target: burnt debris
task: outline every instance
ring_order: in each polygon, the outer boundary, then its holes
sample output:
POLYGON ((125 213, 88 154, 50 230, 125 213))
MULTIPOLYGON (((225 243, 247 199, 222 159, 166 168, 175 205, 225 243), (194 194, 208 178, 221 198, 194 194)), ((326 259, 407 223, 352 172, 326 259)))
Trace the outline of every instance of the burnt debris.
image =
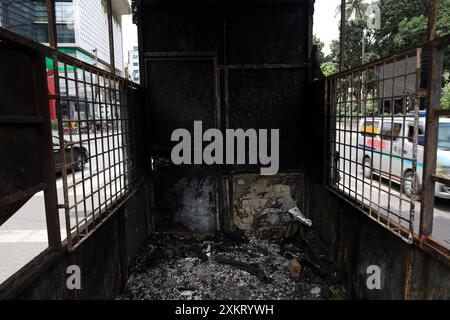
POLYGON ((265 239, 261 236, 239 233, 227 235, 208 236, 202 235, 175 235, 161 234, 153 236, 140 251, 130 269, 130 279, 118 299, 164 299, 201 300, 199 299, 282 299, 346 299, 346 291, 342 280, 336 271, 333 263, 328 260, 318 241, 311 233, 288 240, 265 239))

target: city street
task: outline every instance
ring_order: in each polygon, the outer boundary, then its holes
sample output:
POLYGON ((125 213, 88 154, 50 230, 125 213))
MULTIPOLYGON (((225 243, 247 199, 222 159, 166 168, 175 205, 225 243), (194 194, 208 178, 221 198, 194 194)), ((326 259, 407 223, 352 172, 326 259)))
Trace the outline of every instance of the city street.
MULTIPOLYGON (((48 247, 44 201, 44 192, 39 192, 28 201, 22 208, 0 227, 0 284, 40 253, 48 247)), ((85 211, 89 215, 93 207, 97 208, 99 203, 104 203, 105 197, 109 197, 111 193, 116 194, 124 184, 123 176, 114 181, 116 176, 123 175, 123 170, 118 164, 103 172, 104 167, 108 168, 108 152, 104 157, 100 155, 91 159, 90 163, 87 163, 83 171, 79 171, 74 174, 68 172, 68 182, 69 186, 68 195, 70 206, 76 201, 80 201, 83 196, 83 184, 76 183, 92 175, 93 179, 85 184, 84 192, 88 198, 86 202, 78 205, 78 221, 80 226, 84 225, 85 211), (70 186, 76 184, 76 191, 70 186), (88 197, 91 193, 93 197, 88 197)), ((84 147, 90 150, 91 156, 113 149, 113 138, 102 138, 98 135, 97 144, 92 140, 88 146, 83 142, 84 147)), ((59 205, 64 203, 63 181, 61 173, 57 173, 56 185, 59 205)), ((66 239, 66 222, 64 209, 59 209, 60 226, 62 239, 66 239)), ((112 164, 114 156, 116 161, 125 159, 120 149, 109 153, 112 164)), ((76 210, 71 210, 70 218, 72 229, 77 223, 76 210)), ((114 145, 116 149, 121 142, 120 136, 115 138, 114 145)), ((71 141, 79 141, 79 137, 74 135, 71 141)), ((87 139, 87 135, 81 135, 82 140, 87 139)), ((71 139, 67 134, 65 140, 71 139)), ((52 133, 57 137, 57 132, 52 133)))
MULTIPOLYGON (((390 181, 375 175, 370 179, 364 178, 362 171, 362 166, 357 164, 361 162, 361 159, 357 159, 357 147, 358 143, 362 143, 362 137, 358 138, 358 134, 341 132, 337 140, 346 146, 337 144, 337 151, 339 151, 340 157, 339 167, 341 171, 340 189, 351 196, 363 202, 372 209, 374 214, 378 211, 385 216, 390 212, 389 218, 405 227, 409 228, 410 210, 411 206, 407 197, 403 194, 401 195, 399 183, 391 182, 391 191, 389 195, 390 181), (400 219, 396 216, 403 217, 400 219)), ((434 217, 433 237, 437 242, 447 246, 450 244, 450 200, 436 198, 434 217)), ((415 202, 414 229, 415 233, 418 233, 419 229, 420 202, 415 202)))

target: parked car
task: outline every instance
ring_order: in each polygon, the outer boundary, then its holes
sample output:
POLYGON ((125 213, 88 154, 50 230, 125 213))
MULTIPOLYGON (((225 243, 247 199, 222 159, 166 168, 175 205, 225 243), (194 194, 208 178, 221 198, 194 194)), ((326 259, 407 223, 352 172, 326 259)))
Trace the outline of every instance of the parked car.
MULTIPOLYGON (((72 170, 79 171, 83 170, 87 162, 88 156, 88 150, 79 143, 64 140, 66 165, 68 166, 68 171, 72 170)), ((61 147, 59 137, 53 135, 53 149, 55 162, 55 166, 56 172, 62 172, 61 159, 61 147)))
MULTIPOLYGON (((359 128, 359 136, 358 140, 359 158, 362 165, 364 177, 371 180, 372 174, 380 175, 397 183, 401 186, 403 192, 406 196, 410 197, 412 193, 412 171, 414 124, 414 117, 374 118, 369 117, 360 121, 359 128)), ((437 157, 437 173, 442 176, 450 177, 450 119, 441 118, 439 124, 438 144, 437 157)), ((418 124, 417 173, 417 179, 418 191, 422 183, 422 179, 424 155, 424 151, 423 146, 425 138, 425 117, 420 117, 418 124)), ((450 186, 440 183, 436 183, 435 192, 435 196, 439 198, 450 199, 450 186)))

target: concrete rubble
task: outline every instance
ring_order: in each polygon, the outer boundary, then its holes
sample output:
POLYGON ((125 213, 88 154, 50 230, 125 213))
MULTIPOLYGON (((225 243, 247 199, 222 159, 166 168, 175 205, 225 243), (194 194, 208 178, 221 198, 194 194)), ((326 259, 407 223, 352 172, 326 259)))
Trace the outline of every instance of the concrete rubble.
POLYGON ((327 261, 315 238, 307 237, 299 237, 295 240, 265 239, 261 236, 239 233, 239 234, 211 236, 197 235, 155 235, 143 247, 137 256, 130 270, 130 278, 122 293, 117 299, 129 299, 138 300, 155 299, 159 300, 246 299, 308 300, 313 299, 346 299, 346 291, 342 280, 330 261, 327 261))

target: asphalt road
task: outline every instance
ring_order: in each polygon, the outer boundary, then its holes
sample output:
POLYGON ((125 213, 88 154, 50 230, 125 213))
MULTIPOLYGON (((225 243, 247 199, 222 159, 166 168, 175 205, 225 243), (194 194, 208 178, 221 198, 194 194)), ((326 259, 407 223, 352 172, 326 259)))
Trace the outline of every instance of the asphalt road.
MULTIPOLYGON (((34 196, 5 223, 0 228, 0 283, 7 279, 36 256, 48 247, 43 191, 34 196)), ((88 197, 88 201, 79 204, 76 211, 72 209, 70 213, 70 222, 72 227, 78 222, 82 225, 86 217, 85 212, 92 212, 92 207, 96 207, 112 194, 116 194, 124 182, 123 177, 119 177, 124 172, 117 166, 109 170, 103 170, 108 164, 109 159, 107 155, 98 157, 98 164, 95 158, 81 171, 68 175, 69 190, 68 195, 70 206, 82 199, 82 195, 93 195, 88 197), (82 179, 92 175, 93 179, 86 184, 83 191, 83 184, 76 184, 82 179), (120 178, 114 181, 116 176, 120 178)), ((102 150, 113 150, 112 138, 105 138, 89 143, 90 155, 102 154, 102 150)), ((56 184, 59 204, 64 204, 63 182, 61 174, 57 174, 56 184)), ((59 213, 61 234, 62 238, 66 239, 66 221, 65 212, 61 209, 59 213)), ((124 160, 120 150, 110 151, 111 161, 124 160)), ((82 135, 82 140, 87 139, 87 135, 82 135)), ((77 137, 72 137, 72 141, 78 141, 77 137)), ((117 149, 117 144, 120 140, 114 142, 117 149)), ((87 148, 87 144, 82 144, 87 148)))
MULTIPOLYGON (((405 227, 409 228, 409 221, 414 218, 414 231, 418 234, 420 219, 420 202, 416 202, 411 206, 410 199, 400 193, 400 186, 396 183, 379 177, 375 175, 371 181, 363 177, 362 166, 357 164, 362 160, 357 158, 357 148, 351 146, 357 146, 357 134, 345 133, 340 133, 340 143, 349 144, 345 146, 337 144, 337 150, 339 151, 341 159, 339 165, 341 173, 340 189, 352 197, 355 197, 370 207, 374 216, 379 212, 405 227), (413 205, 413 211, 410 210, 413 205), (413 216, 410 212, 414 212, 413 216)), ((450 247, 450 200, 436 198, 435 208, 434 210, 433 239, 445 246, 450 247)))

